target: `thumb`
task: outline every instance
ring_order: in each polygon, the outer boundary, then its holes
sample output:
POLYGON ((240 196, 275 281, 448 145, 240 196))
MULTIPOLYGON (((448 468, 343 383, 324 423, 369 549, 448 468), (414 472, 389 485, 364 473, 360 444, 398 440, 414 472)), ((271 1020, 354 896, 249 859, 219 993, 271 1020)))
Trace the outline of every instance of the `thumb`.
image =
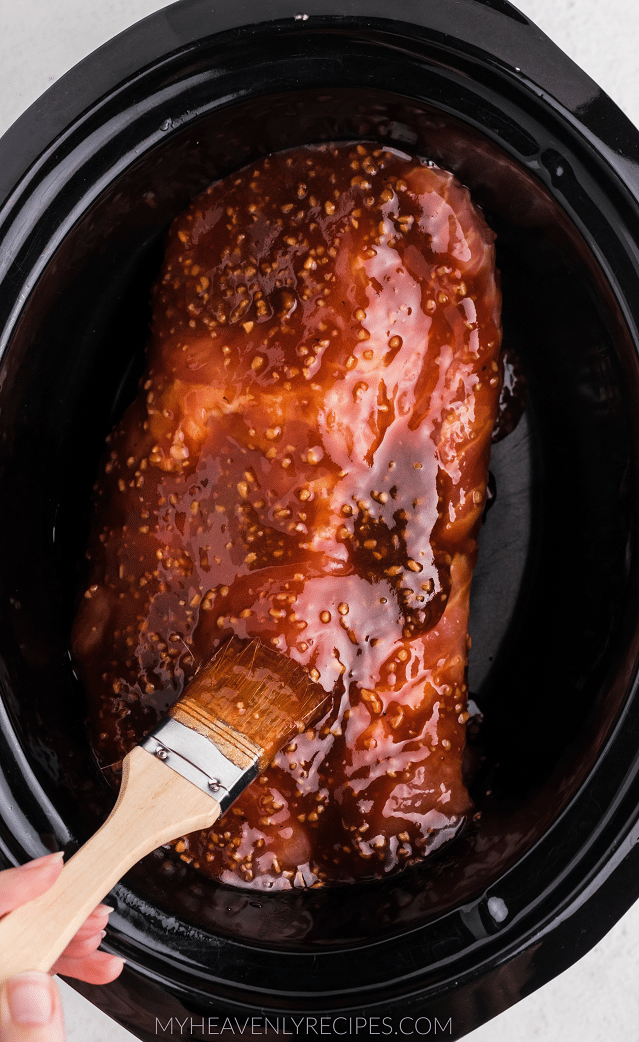
POLYGON ((13 977, 5 982, 0 999, 0 1042, 66 1042, 61 1003, 56 984, 48 974, 37 972, 26 972, 13 977))

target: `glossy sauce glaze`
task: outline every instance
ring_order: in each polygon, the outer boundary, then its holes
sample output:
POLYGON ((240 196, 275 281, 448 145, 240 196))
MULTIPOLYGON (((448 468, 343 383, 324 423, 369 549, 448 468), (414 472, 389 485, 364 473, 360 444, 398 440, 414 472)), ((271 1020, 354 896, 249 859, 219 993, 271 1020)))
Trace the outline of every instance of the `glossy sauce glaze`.
POLYGON ((500 391, 500 298, 494 267, 493 235, 452 175, 424 162, 376 145, 342 144, 302 148, 263 159, 204 191, 171 227, 163 269, 155 289, 151 345, 142 390, 112 435, 96 488, 96 515, 89 551, 91 576, 74 625, 73 650, 89 695, 91 739, 102 765, 117 770, 122 757, 164 714, 194 672, 228 636, 257 637, 303 664, 334 698, 322 721, 290 743, 217 826, 176 843, 183 859, 227 883, 277 889, 380 876, 429 852, 459 831, 472 809, 461 773, 468 705, 466 679, 468 596, 486 490, 488 458, 500 391))

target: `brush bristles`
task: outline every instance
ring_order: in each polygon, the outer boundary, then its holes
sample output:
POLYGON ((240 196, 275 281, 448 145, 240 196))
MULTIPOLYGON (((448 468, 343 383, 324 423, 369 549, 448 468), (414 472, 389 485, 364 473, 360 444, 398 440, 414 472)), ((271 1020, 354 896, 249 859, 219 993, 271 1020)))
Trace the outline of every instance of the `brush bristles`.
POLYGON ((257 640, 245 644, 236 638, 232 638, 208 664, 199 670, 182 695, 169 712, 171 716, 214 741, 230 759, 242 766, 246 758, 258 755, 260 766, 265 766, 282 747, 291 736, 308 725, 328 696, 320 686, 312 682, 302 667, 284 656, 267 648, 257 640))

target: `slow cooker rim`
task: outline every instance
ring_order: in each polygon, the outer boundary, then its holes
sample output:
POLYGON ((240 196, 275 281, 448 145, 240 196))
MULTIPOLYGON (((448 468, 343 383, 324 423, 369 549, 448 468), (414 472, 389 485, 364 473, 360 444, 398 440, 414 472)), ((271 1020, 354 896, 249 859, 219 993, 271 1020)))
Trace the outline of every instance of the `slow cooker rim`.
MULTIPOLYGON (((132 61, 123 80, 111 74, 109 89, 96 91, 92 78, 85 75, 97 65, 119 64, 117 57, 138 41, 139 30, 152 28, 171 11, 179 12, 183 20, 190 11, 196 16, 207 0, 180 0, 141 21, 95 51, 57 81, 0 137, 0 148, 8 160, 0 177, 0 288, 6 279, 13 281, 12 265, 29 222, 24 214, 41 188, 48 165, 62 165, 72 150, 75 136, 82 134, 87 121, 127 91, 136 93, 144 80, 163 66, 182 61, 186 53, 210 42, 230 47, 245 39, 269 32, 314 36, 323 32, 360 35, 392 32, 412 49, 421 41, 443 54, 453 46, 438 23, 450 13, 446 0, 438 0, 428 8, 431 18, 426 19, 424 6, 418 6, 423 33, 415 34, 415 25, 396 18, 321 13, 328 0, 316 0, 305 8, 320 8, 312 21, 297 21, 298 15, 285 17, 291 0, 271 0, 271 19, 246 23, 241 20, 243 8, 256 8, 256 0, 242 0, 233 19, 232 27, 176 43, 175 32, 171 30, 172 49, 164 53, 158 40, 156 57, 141 66, 132 61), (70 119, 66 107, 81 98, 77 111, 70 119), (437 28, 429 34, 428 25, 437 22, 437 28), (41 147, 43 126, 47 143, 41 147), (10 168, 19 168, 15 181, 10 168)), ((596 153, 607 179, 607 190, 618 198, 617 207, 639 226, 639 136, 631 123, 593 81, 506 0, 454 0, 481 8, 482 17, 497 15, 500 21, 502 49, 509 53, 526 42, 519 37, 523 26, 539 52, 547 54, 544 71, 551 71, 556 82, 554 94, 524 71, 523 66, 510 65, 503 59, 497 61, 467 36, 458 52, 472 62, 480 58, 516 92, 519 104, 548 105, 559 125, 568 129, 583 158, 596 153), (575 83, 579 103, 571 106, 560 99, 561 84, 575 83), (505 16, 505 8, 512 8, 513 15, 505 16)), ((351 5, 365 9, 383 4, 383 0, 352 0, 351 5)), ((636 338, 639 322, 626 308, 624 317, 636 338)), ((557 177, 551 160, 541 178, 557 177)), ((7 324, 3 322, 5 334, 0 341, 0 359, 7 341, 7 324)), ((415 8, 416 0, 402 0, 405 7, 415 8)), ((639 268, 639 250, 635 250, 635 264, 639 268)), ((129 109, 136 107, 129 97, 129 109)), ((632 241, 625 244, 630 251, 632 241)))
POLYGON ((142 19, 89 54, 48 88, 0 137, 0 147, 7 158, 0 176, 0 213, 11 192, 50 144, 109 92, 161 62, 172 59, 208 39, 239 30, 295 31, 300 34, 315 33, 324 29, 389 30, 408 41, 450 43, 458 54, 481 55, 491 66, 498 67, 534 97, 540 97, 583 130, 600 148, 621 177, 637 186, 637 172, 633 164, 639 162, 639 141, 635 127, 593 80, 508 0, 451 0, 431 0, 427 7, 418 0, 401 0, 402 15, 410 13, 410 18, 388 18, 386 0, 349 0, 348 12, 330 0, 308 0, 301 15, 295 0, 270 0, 267 18, 260 0, 239 0, 224 12, 219 6, 215 13, 216 23, 209 33, 201 34, 200 16, 212 13, 208 0, 178 0, 142 19), (477 44, 476 24, 493 29, 490 52, 477 44), (531 59, 542 63, 543 72, 533 74, 526 69, 531 59), (595 98, 600 103, 595 119, 587 104, 595 98))

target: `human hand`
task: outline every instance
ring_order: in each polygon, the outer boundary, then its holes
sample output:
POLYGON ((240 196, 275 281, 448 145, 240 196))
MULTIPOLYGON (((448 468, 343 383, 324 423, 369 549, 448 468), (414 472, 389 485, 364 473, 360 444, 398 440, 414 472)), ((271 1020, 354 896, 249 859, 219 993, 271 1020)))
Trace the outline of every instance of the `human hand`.
MULTIPOLYGON (((5 982, 0 998, 0 1042, 64 1042, 65 1036, 61 1003, 57 987, 48 973, 28 972, 16 976, 5 982)), ((108 906, 98 904, 52 968, 51 974, 60 973, 94 984, 105 984, 115 979, 121 971, 124 962, 121 958, 97 951, 111 910, 108 906)), ((59 853, 39 858, 22 866, 0 872, 0 917, 45 892, 57 879, 62 869, 63 855, 59 853)))

